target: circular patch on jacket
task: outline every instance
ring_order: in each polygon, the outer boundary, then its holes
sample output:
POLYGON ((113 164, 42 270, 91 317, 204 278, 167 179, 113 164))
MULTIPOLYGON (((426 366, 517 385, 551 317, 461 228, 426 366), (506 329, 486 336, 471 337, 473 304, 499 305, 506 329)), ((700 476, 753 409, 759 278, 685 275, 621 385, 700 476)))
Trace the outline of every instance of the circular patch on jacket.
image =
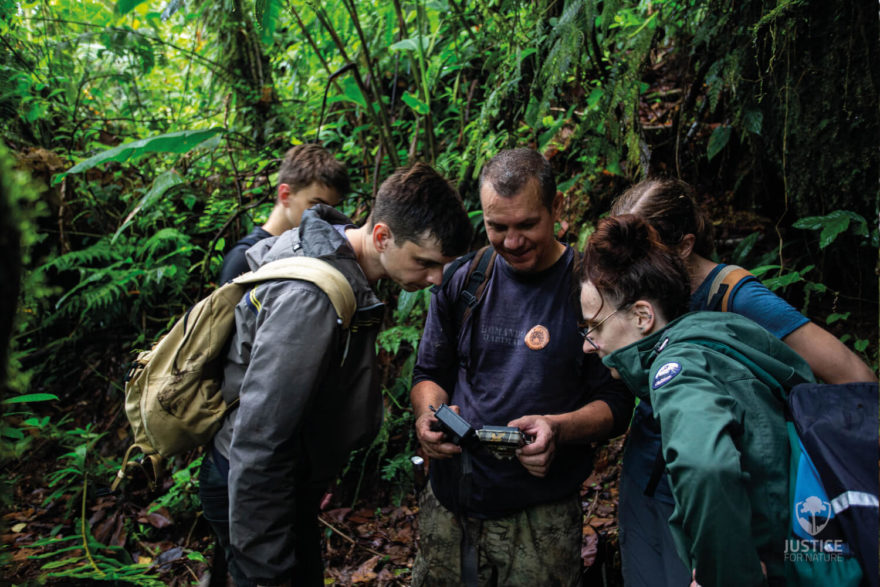
POLYGON ((549 342, 550 335, 546 327, 540 325, 536 325, 527 333, 524 339, 526 346, 532 350, 539 350, 545 348, 549 342))
POLYGON ((653 380, 652 387, 655 390, 669 382, 681 372, 682 366, 676 362, 669 362, 660 367, 660 368, 656 373, 653 380))

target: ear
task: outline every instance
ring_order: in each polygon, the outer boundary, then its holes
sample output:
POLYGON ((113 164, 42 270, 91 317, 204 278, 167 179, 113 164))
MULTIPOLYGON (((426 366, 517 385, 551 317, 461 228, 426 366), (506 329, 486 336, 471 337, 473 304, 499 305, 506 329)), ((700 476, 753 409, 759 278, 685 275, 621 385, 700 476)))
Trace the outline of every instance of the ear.
POLYGON ((554 222, 557 221, 561 218, 561 214, 564 201, 564 196, 561 191, 557 191, 556 195, 553 200, 552 205, 552 215, 554 222))
POLYGON ((277 202, 288 208, 290 199, 292 191, 289 185, 284 183, 278 184, 277 193, 277 202))
POLYGON ((384 252, 387 247, 393 242, 393 236, 389 227, 384 222, 378 222, 373 226, 371 234, 374 248, 379 252, 384 252))
POLYGON ((635 325, 643 335, 647 335, 651 333, 657 324, 657 316, 652 304, 648 301, 644 300, 638 300, 633 305, 631 311, 635 317, 635 325))
POLYGON ((685 261, 689 258, 693 251, 695 244, 695 235, 691 234, 686 234, 682 239, 677 248, 680 258, 685 261))

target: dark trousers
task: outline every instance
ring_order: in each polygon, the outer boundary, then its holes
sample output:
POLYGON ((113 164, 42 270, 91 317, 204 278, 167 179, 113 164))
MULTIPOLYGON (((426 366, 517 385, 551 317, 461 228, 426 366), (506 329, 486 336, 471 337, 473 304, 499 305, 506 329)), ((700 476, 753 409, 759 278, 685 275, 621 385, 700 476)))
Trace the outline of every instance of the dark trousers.
MULTIPOLYGON (((216 536, 220 550, 213 555, 225 559, 227 568, 237 587, 255 587, 257 583, 247 578, 236 563, 234 552, 230 544, 228 483, 229 461, 211 446, 204 458, 199 475, 199 490, 204 516, 211 526, 216 536)), ((295 542, 294 546, 297 563, 290 578, 293 585, 320 586, 324 585, 320 538, 317 519, 319 502, 324 490, 307 489, 298 484, 297 491, 297 499, 294 516, 295 542)), ((214 564, 214 570, 222 569, 223 565, 214 564)), ((211 582, 215 584, 223 584, 224 578, 220 577, 220 583, 211 582)))

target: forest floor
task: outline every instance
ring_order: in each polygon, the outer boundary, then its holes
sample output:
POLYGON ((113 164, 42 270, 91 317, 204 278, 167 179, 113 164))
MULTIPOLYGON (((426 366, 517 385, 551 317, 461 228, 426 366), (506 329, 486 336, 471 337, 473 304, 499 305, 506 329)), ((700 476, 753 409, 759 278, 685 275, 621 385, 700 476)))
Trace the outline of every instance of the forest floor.
MULTIPOLYGON (((119 491, 109 492, 110 475, 105 479, 91 479, 91 484, 80 488, 81 476, 53 483, 53 472, 58 471, 62 448, 39 440, 26 458, 5 465, 6 478, 16 478, 12 499, 14 506, 3 516, 4 530, 0 536, 6 557, 0 585, 87 585, 108 580, 119 585, 136 584, 192 585, 207 581, 214 545, 210 529, 192 498, 197 490, 186 474, 184 483, 168 474, 162 487, 151 491, 139 474, 124 483, 119 491), (103 562, 113 558, 115 571, 100 575, 94 561, 103 562), (84 549, 83 529, 77 522, 83 512, 86 520, 89 550, 84 549)), ((326 494, 320 514, 326 585, 408 585, 417 546, 418 523, 417 488, 413 485, 396 506, 390 485, 380 484, 363 488, 361 497, 353 506, 342 503, 344 491, 326 494)), ((584 513, 583 550, 585 585, 620 586, 617 540, 617 482, 623 437, 597 446, 594 471, 581 488, 584 513)), ((82 402, 74 409, 76 421, 94 421, 95 411, 82 402)), ((119 418, 111 418, 101 425, 115 435, 119 418)), ((124 446, 111 437, 108 452, 124 446)), ((112 405, 105 413, 114 414, 112 405)), ((115 413, 123 410, 120 402, 115 413)))

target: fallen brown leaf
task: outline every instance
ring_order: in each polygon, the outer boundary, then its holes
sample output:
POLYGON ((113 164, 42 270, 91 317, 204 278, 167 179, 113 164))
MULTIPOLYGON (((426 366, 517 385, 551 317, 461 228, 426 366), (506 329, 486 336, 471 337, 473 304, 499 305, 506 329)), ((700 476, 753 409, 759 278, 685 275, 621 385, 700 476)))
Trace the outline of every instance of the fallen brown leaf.
POLYGON ((374 570, 377 565, 379 560, 379 556, 374 556, 369 559, 360 565, 351 576, 352 583, 364 583, 373 581, 377 578, 377 574, 374 570))

